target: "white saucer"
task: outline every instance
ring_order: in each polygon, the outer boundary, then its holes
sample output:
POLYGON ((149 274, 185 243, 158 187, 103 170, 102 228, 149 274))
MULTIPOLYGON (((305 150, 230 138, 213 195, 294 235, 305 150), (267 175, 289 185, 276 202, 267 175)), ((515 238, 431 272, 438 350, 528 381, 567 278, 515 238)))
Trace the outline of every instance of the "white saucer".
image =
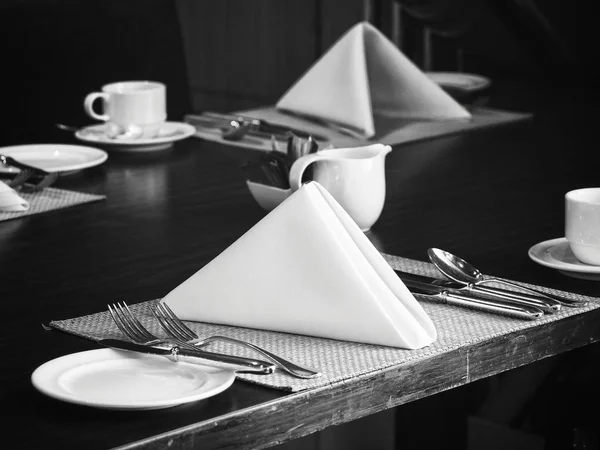
POLYGON ((42 393, 50 397, 67 402, 106 409, 125 410, 145 410, 166 408, 203 399, 217 394, 228 388, 235 379, 235 373, 231 370, 183 362, 173 362, 167 358, 110 349, 97 349, 68 355, 54 359, 38 367, 31 376, 32 385, 42 393))
POLYGON ((581 279, 592 280, 600 280, 600 266, 595 266, 582 263, 576 259, 569 246, 566 238, 558 238, 539 243, 530 248, 528 252, 529 257, 534 261, 542 265, 559 270, 562 273, 568 276, 581 279))
POLYGON ((151 138, 118 138, 110 137, 107 133, 107 124, 102 124, 90 125, 75 132, 75 137, 83 141, 91 142, 107 146, 112 150, 116 150, 126 152, 143 152, 163 150, 171 147, 175 141, 185 139, 193 135, 196 130, 192 125, 181 122, 165 122, 159 132, 158 136, 151 138))
MULTIPOLYGON (((69 173, 101 164, 106 161, 108 154, 104 151, 96 148, 72 145, 58 144, 31 144, 29 145, 24 145, 5 147, 0 147, 0 153, 13 157, 19 161, 45 170, 49 172, 59 172, 62 174, 69 173)), ((0 164, 0 172, 5 173, 16 173, 20 170, 0 164)))
POLYGON ((479 75, 456 72, 426 72, 426 75, 433 81, 443 87, 458 89, 468 92, 474 92, 488 87, 491 83, 490 79, 479 75))

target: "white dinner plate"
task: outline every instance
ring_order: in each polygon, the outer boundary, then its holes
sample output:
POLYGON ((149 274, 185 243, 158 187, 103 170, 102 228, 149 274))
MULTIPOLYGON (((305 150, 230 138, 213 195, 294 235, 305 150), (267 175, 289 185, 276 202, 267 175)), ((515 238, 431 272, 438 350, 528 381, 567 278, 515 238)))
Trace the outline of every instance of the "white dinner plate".
POLYGON ((596 266, 585 264, 577 260, 569 246, 566 238, 557 238, 539 243, 531 247, 528 252, 529 257, 534 261, 542 265, 559 270, 563 274, 576 278, 591 280, 600 280, 600 266, 596 266))
POLYGON ((107 147, 112 150, 116 150, 124 152, 146 152, 166 149, 171 147, 174 142, 193 136, 196 130, 192 125, 181 122, 165 122, 161 128, 157 136, 152 138, 116 138, 109 136, 107 132, 108 128, 106 124, 97 124, 84 127, 75 132, 75 137, 83 141, 87 142, 100 144, 107 147))
POLYGON ((426 75, 433 81, 443 87, 458 89, 468 92, 474 92, 488 87, 491 83, 490 79, 479 75, 456 72, 426 72, 426 75))
MULTIPOLYGON (((96 148, 83 146, 59 144, 31 144, 27 145, 23 145, 4 147, 0 147, 0 153, 13 157, 19 161, 45 170, 49 172, 71 173, 83 169, 99 165, 106 161, 108 154, 104 151, 96 148)), ((8 168, 0 163, 0 172, 6 173, 15 172, 19 172, 19 169, 13 168, 8 168)))
POLYGON ((105 409, 124 410, 145 410, 166 408, 211 397, 227 389, 235 379, 235 373, 231 370, 183 362, 174 362, 164 357, 115 350, 107 348, 76 353, 60 357, 42 364, 32 374, 31 378, 33 386, 47 396, 67 402, 105 409))

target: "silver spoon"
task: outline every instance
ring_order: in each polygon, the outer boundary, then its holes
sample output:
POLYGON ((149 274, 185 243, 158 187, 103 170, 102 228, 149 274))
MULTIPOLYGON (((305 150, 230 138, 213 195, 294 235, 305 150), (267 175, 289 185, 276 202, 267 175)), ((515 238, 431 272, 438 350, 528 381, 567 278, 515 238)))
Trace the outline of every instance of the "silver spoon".
POLYGON ((587 305, 588 301, 569 299, 542 292, 534 289, 525 287, 518 284, 495 278, 484 278, 483 274, 476 268, 464 260, 448 252, 435 248, 429 248, 427 253, 430 260, 445 276, 455 281, 464 285, 483 285, 489 283, 498 283, 513 287, 533 294, 538 295, 557 301, 566 306, 573 307, 581 307, 587 305))

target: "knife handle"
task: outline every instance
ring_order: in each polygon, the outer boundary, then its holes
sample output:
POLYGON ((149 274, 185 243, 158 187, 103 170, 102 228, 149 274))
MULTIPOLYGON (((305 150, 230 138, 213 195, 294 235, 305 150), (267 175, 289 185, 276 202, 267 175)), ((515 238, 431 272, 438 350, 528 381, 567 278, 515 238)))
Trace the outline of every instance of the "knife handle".
POLYGON ((540 309, 534 306, 520 305, 513 304, 491 299, 477 298, 453 292, 445 292, 440 294, 442 299, 448 304, 458 306, 466 307, 486 312, 494 313, 522 319, 533 320, 537 319, 543 316, 544 312, 540 309))
POLYGON ((483 284, 488 283, 500 283, 508 286, 515 287, 534 295, 537 295, 544 298, 558 302, 562 305, 569 307, 582 307, 586 306, 589 302, 585 300, 571 299, 561 296, 555 295, 550 293, 542 292, 537 290, 504 280, 495 278, 493 279, 487 279, 477 282, 477 287, 482 287, 483 284))
POLYGON ((231 369, 235 365, 234 369, 237 373, 256 374, 265 375, 274 373, 276 368, 274 364, 263 361, 236 356, 232 355, 220 354, 199 350, 192 350, 184 349, 176 346, 171 348, 171 353, 175 360, 180 360, 190 362, 198 362, 198 358, 211 362, 211 365, 223 366, 231 369))
POLYGON ((470 292, 477 293, 497 299, 505 299, 510 301, 537 307, 548 313, 554 313, 559 312, 562 306, 561 303, 553 299, 502 289, 498 288, 494 288, 471 284, 466 288, 470 292))

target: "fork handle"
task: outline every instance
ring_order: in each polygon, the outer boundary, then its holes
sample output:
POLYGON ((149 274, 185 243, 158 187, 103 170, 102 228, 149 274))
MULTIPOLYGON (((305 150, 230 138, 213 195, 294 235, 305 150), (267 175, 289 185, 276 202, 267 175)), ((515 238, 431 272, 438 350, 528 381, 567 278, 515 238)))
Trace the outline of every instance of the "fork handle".
POLYGON ((160 345, 166 345, 170 346, 171 351, 176 348, 176 352, 178 356, 200 358, 214 363, 221 364, 238 366, 236 373, 261 374, 269 374, 273 373, 275 366, 264 361, 231 355, 210 352, 201 350, 198 346, 191 345, 189 342, 181 341, 177 339, 168 339, 158 338, 150 341, 146 341, 143 345, 151 346, 160 345))
POLYGON ((188 342, 200 347, 215 341, 221 341, 240 345, 253 350, 259 353, 271 361, 277 364, 284 371, 296 377, 307 379, 319 377, 321 373, 312 369, 307 368, 291 362, 266 350, 251 343, 226 336, 215 335, 217 336, 211 336, 205 339, 196 339, 188 342))

